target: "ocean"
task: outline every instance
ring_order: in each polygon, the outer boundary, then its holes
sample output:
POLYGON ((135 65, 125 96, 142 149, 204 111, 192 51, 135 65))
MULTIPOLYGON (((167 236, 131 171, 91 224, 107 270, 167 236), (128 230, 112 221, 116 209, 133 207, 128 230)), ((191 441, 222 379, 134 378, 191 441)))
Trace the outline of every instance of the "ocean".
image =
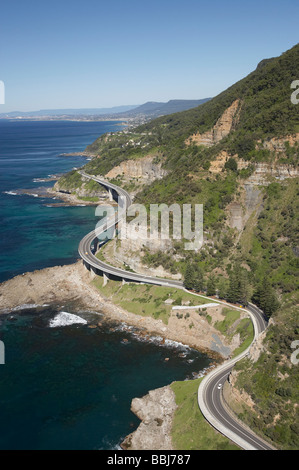
MULTIPOLYGON (((114 324, 108 321, 98 312, 75 311, 70 304, 64 306, 48 306, 15 309, 0 316, 0 339, 5 345, 5 364, 0 366, 0 449, 117 449, 125 436, 137 428, 139 421, 130 410, 131 399, 145 395, 149 390, 167 385, 175 380, 183 380, 200 374, 212 362, 209 357, 183 345, 172 342, 161 343, 161 339, 153 337, 146 341, 137 335, 135 330, 125 325, 114 324)), ((41 183, 37 180, 68 171, 85 163, 87 158, 76 156, 63 156, 62 153, 81 152, 102 133, 120 130, 118 122, 18 121, 0 121, 0 247, 1 251, 0 282, 24 272, 51 266, 73 263, 78 258, 77 249, 80 239, 95 226, 95 207, 49 207, 52 199, 17 194, 18 189, 33 189, 41 185, 50 185, 54 182, 41 183)))

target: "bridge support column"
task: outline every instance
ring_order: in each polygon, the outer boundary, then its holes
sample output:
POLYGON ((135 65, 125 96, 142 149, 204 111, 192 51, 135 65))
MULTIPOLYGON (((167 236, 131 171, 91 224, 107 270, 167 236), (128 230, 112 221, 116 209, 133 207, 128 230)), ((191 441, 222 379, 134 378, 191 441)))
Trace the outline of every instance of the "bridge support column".
POLYGON ((127 283, 125 279, 123 277, 122 279, 122 285, 125 285, 127 283))
POLYGON ((97 238, 95 242, 94 240, 94 247, 95 253, 97 253, 100 247, 100 242, 97 238))
POLYGON ((103 287, 105 287, 107 285, 109 278, 107 274, 103 273, 103 287))
POLYGON ((92 266, 91 265, 89 270, 90 276, 90 278, 93 279, 96 277, 96 273, 92 266))
POLYGON ((108 189, 109 197, 109 201, 112 202, 114 201, 113 196, 113 191, 110 189, 108 189))

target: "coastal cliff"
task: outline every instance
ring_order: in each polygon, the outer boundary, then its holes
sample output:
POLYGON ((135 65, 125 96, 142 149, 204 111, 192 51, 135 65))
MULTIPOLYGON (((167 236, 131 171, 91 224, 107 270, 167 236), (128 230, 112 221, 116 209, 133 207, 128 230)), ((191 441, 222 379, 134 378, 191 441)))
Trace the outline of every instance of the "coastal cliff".
POLYGON ((122 181, 126 183, 128 182, 137 181, 139 185, 149 184, 158 179, 161 179, 168 174, 168 171, 162 168, 162 162, 156 162, 156 157, 152 155, 148 155, 141 158, 128 160, 120 163, 120 165, 116 166, 108 172, 105 176, 109 179, 113 179, 121 176, 122 181))

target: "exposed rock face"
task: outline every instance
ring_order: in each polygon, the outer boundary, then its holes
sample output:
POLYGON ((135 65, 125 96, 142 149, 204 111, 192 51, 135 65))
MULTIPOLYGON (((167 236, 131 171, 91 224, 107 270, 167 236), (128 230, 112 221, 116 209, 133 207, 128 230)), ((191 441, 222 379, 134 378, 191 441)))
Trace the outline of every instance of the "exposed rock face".
POLYGON ((244 405, 254 410, 255 404, 250 395, 244 390, 239 390, 236 385, 237 377, 238 377, 238 373, 234 368, 228 377, 228 382, 225 382, 223 389, 223 395, 225 401, 231 409, 237 413, 242 409, 244 405))
POLYGON ((156 253, 160 251, 165 252, 173 247, 171 239, 163 240, 159 238, 153 239, 133 239, 129 237, 121 241, 119 245, 114 239, 111 243, 113 246, 113 257, 114 259, 113 263, 117 262, 119 266, 123 267, 124 264, 128 264, 130 268, 139 273, 146 274, 158 277, 163 277, 181 280, 182 276, 181 274, 171 274, 165 270, 162 266, 154 267, 143 265, 142 259, 144 256, 144 248, 148 249, 152 253, 156 253))
POLYGON ((240 105, 240 100, 236 99, 230 107, 226 109, 215 125, 211 130, 206 132, 202 134, 196 134, 192 135, 189 139, 189 143, 195 143, 198 145, 203 145, 207 147, 210 147, 218 143, 225 137, 229 134, 234 127, 238 121, 239 117, 240 105))
POLYGON ((254 212, 257 217, 262 209, 263 197, 261 190, 255 185, 246 181, 243 187, 244 189, 242 197, 237 201, 233 202, 227 206, 227 210, 229 214, 229 225, 231 228, 235 228, 239 231, 242 231, 250 217, 254 212))
MULTIPOLYGON (((228 159, 232 156, 230 155, 229 155, 227 151, 222 151, 217 157, 214 161, 211 161, 209 172, 212 173, 217 174, 222 172, 228 159)), ((237 161, 238 156, 239 155, 235 155, 233 156, 237 161)))
POLYGON ((215 322, 222 321, 226 318, 222 313, 224 307, 216 303, 214 307, 207 307, 207 311, 206 314, 211 318, 211 322, 208 321, 206 315, 199 315, 198 311, 191 308, 190 309, 178 310, 173 306, 168 322, 167 328, 178 333, 178 336, 184 344, 200 344, 202 350, 212 351, 227 359, 233 352, 235 348, 239 347, 240 343, 240 338, 238 334, 233 335, 231 342, 215 327, 215 322))
POLYGON ((266 350, 265 346, 264 345, 264 341, 266 337, 269 326, 273 325, 274 323, 272 317, 269 321, 268 325, 269 325, 267 329, 262 332, 257 339, 252 345, 250 349, 249 357, 254 364, 259 358, 261 353, 266 350))
POLYGON ((143 398, 136 398, 132 400, 131 409, 142 421, 137 430, 126 437, 121 446, 127 450, 173 450, 171 439, 171 431, 173 415, 177 407, 175 400, 175 395, 169 386, 151 391, 143 398))
POLYGON ((269 150, 272 152, 285 152, 286 148, 286 143, 287 141, 292 148, 297 142, 298 144, 299 140, 299 133, 295 133, 297 134, 288 135, 284 137, 280 138, 274 138, 267 140, 262 143, 263 147, 264 148, 269 150))
POLYGON ((110 179, 115 178, 119 176, 123 177, 123 181, 129 181, 133 179, 139 179, 142 184, 148 184, 152 182, 157 179, 160 179, 167 175, 167 171, 162 168, 161 162, 155 164, 155 156, 149 155, 142 158, 129 160, 120 163, 120 165, 115 167, 107 173, 106 177, 110 179))
POLYGON ((230 157, 234 157, 237 163, 238 170, 246 169, 250 166, 254 166, 254 172, 247 181, 257 185, 263 185, 267 184, 267 176, 273 177, 279 180, 283 180, 285 179, 299 176, 299 171, 298 167, 288 164, 283 164, 279 163, 279 159, 286 157, 286 146, 294 147, 299 141, 299 133, 291 135, 289 135, 282 138, 274 138, 261 142, 260 140, 256 148, 257 152, 260 147, 273 152, 273 157, 271 162, 258 162, 246 161, 238 157, 238 154, 231 155, 225 150, 219 153, 216 159, 212 161, 209 170, 213 174, 219 174, 224 170, 225 164, 230 157))
POLYGON ((242 230, 244 226, 243 219, 243 209, 241 204, 239 203, 235 202, 229 205, 230 217, 230 222, 229 224, 231 228, 235 228, 240 231, 242 230))
MULTIPOLYGON (((275 163, 258 163, 254 164, 255 170, 253 174, 248 178, 247 182, 258 186, 261 185, 266 185, 270 183, 266 180, 268 176, 273 177, 281 181, 285 179, 299 176, 299 169, 289 165, 279 164, 275 163)), ((238 163, 238 169, 246 168, 249 166, 249 162, 245 162, 241 160, 238 163)))

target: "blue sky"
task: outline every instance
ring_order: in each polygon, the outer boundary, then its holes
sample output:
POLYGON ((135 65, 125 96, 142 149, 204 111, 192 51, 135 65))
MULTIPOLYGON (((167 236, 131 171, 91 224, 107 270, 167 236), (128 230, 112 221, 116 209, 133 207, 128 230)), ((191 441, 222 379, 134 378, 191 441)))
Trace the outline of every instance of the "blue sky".
POLYGON ((252 71, 261 59, 280 55, 298 42, 299 1, 295 0, 251 0, 246 2, 239 0, 210 0, 171 0, 116 0, 112 1, 92 0, 79 1, 75 0, 1 0, 0 53, 0 80, 5 82, 6 104, 0 106, 0 113, 15 110, 33 110, 49 108, 107 107, 130 104, 141 104, 147 101, 167 101, 171 99, 198 99, 216 95, 252 71))

